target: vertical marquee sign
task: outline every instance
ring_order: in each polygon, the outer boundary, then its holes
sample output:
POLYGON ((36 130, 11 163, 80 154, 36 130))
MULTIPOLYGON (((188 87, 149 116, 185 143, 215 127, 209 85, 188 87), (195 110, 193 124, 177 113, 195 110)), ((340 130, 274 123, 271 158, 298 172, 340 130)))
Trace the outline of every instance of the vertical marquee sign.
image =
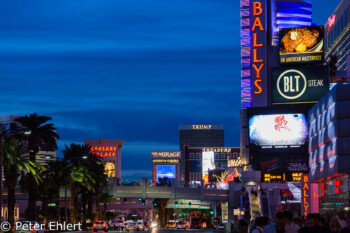
POLYGON ((267 25, 266 14, 266 0, 241 0, 241 68, 242 66, 241 75, 241 97, 242 107, 262 107, 267 106, 267 63, 266 59, 267 38, 266 29, 267 25))
POLYGON ((311 192, 310 187, 309 176, 307 175, 302 175, 301 179, 302 189, 301 188, 302 193, 301 198, 302 196, 301 203, 302 206, 301 211, 301 215, 306 217, 310 212, 311 208, 311 192))

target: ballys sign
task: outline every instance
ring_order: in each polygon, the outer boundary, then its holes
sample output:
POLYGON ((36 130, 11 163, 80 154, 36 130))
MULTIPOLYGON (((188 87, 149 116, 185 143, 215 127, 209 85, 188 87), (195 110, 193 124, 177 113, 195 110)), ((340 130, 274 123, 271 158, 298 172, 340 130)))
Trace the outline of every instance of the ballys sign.
POLYGON ((328 92, 329 88, 329 83, 328 78, 329 76, 328 67, 324 66, 316 66, 314 67, 305 67, 285 68, 275 69, 272 71, 273 87, 272 102, 273 104, 296 103, 310 103, 317 102, 322 96, 328 92))

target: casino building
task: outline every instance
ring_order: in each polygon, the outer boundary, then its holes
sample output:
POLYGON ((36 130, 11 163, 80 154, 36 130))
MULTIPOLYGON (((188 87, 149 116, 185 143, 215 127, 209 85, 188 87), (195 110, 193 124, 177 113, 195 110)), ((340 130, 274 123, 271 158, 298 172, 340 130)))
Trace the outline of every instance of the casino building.
MULTIPOLYGON (((347 68, 348 64, 348 58, 350 51, 350 35, 349 14, 350 0, 342 0, 329 18, 324 26, 325 30, 325 57, 328 62, 329 58, 333 55, 339 56, 338 57, 337 67, 338 71, 343 71, 350 70, 347 68)), ((345 76, 349 77, 350 75, 348 74, 345 76)))
POLYGON ((309 121, 310 125, 309 132, 309 162, 310 172, 309 176, 310 182, 318 184, 319 204, 320 213, 334 216, 335 213, 350 212, 350 189, 349 184, 350 150, 349 146, 350 142, 350 84, 346 83, 339 83, 316 104, 309 110, 309 121))
MULTIPOLYGON (((180 137, 180 150, 183 156, 185 153, 185 146, 192 147, 224 147, 224 124, 204 124, 182 125, 182 123, 179 127, 180 137)), ((185 163, 183 158, 181 164, 180 170, 181 182, 182 187, 184 185, 185 177, 185 163)))
POLYGON ((121 172, 121 151, 124 141, 125 140, 119 139, 94 139, 92 140, 84 140, 84 143, 91 146, 91 152, 97 156, 101 158, 104 163, 105 171, 108 176, 109 180, 112 185, 119 185, 122 183, 121 172))
POLYGON ((181 152, 179 151, 152 151, 151 153, 152 165, 152 170, 153 182, 154 186, 160 185, 162 186, 166 185, 164 178, 168 178, 168 179, 171 183, 171 179, 175 179, 175 180, 178 184, 180 181, 180 170, 181 152), (163 178, 163 183, 162 181, 163 178))
POLYGON ((228 165, 228 161, 240 159, 240 147, 190 147, 186 146, 185 149, 184 161, 185 165, 185 187, 199 187, 211 185, 217 183, 216 176, 221 176, 221 174, 227 171, 228 165))

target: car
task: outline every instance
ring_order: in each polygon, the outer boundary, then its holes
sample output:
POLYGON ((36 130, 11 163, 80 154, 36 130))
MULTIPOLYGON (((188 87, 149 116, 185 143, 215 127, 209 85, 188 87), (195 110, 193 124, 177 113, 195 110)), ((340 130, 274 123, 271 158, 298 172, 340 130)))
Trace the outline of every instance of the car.
POLYGON ((222 223, 215 226, 216 231, 217 230, 224 230, 225 229, 225 225, 222 223))
POLYGON ((123 221, 121 220, 112 220, 108 222, 108 226, 111 228, 123 230, 125 227, 125 225, 123 221))
POLYGON ((145 229, 145 227, 144 222, 139 220, 139 221, 136 222, 138 232, 139 231, 144 231, 145 229))
POLYGON ((167 229, 171 228, 175 228, 176 223, 175 220, 168 220, 167 225, 167 229))
POLYGON ((128 231, 133 231, 138 229, 137 225, 136 223, 132 221, 127 221, 129 222, 126 222, 125 226, 125 230, 128 231))
POLYGON ((182 221, 180 221, 176 222, 175 230, 176 228, 177 230, 180 229, 185 229, 186 230, 187 229, 187 225, 186 222, 182 221))
POLYGON ((20 233, 43 233, 45 232, 45 228, 39 223, 35 221, 18 221, 20 222, 16 222, 16 226, 17 226, 15 230, 11 232, 20 233))
POLYGON ((143 222, 145 229, 146 230, 151 230, 151 223, 149 221, 145 221, 143 222))
POLYGON ((105 221, 99 220, 93 223, 93 232, 103 231, 104 232, 108 232, 108 226, 105 221))

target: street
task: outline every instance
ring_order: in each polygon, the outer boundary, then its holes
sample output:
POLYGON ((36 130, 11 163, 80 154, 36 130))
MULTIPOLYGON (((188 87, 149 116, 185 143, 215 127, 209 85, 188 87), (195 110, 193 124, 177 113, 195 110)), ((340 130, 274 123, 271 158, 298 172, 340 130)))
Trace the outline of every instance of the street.
MULTIPOLYGON (((213 229, 193 229, 183 230, 165 229, 158 229, 160 230, 146 231, 142 231, 145 233, 167 233, 180 232, 195 231, 199 233, 222 233, 225 231, 221 230, 221 231, 213 229)), ((126 233, 127 231, 109 230, 108 233, 126 233)), ((92 233, 92 231, 81 231, 81 233, 92 233)), ((134 232, 138 232, 140 231, 136 231, 134 232)), ((67 232, 65 233, 69 233, 71 232, 67 232)))

